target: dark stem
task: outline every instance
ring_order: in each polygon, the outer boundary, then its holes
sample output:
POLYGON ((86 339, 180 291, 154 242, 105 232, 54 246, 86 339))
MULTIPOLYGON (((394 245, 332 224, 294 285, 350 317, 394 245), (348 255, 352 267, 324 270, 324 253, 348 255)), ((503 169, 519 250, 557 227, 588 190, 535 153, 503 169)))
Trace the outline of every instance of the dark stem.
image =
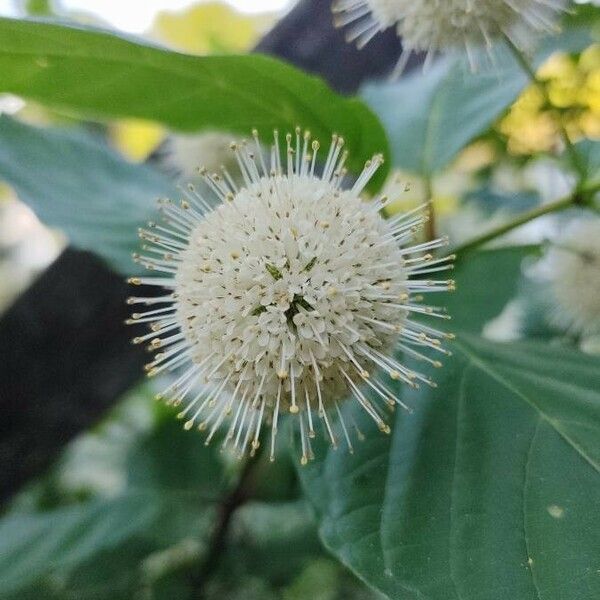
POLYGON ((261 445, 256 451, 255 456, 247 459, 242 469, 239 480, 235 488, 225 496, 217 508, 217 520, 211 536, 205 560, 191 577, 191 581, 193 592, 193 597, 200 599, 204 597, 205 588, 218 566, 226 549, 228 533, 235 512, 253 496, 256 481, 255 479, 256 469, 259 465, 263 446, 261 445))
POLYGON ((503 235, 541 216, 561 211, 568 208, 575 207, 586 209, 596 213, 600 213, 600 209, 594 202, 595 196, 600 190, 600 183, 594 183, 593 185, 581 186, 571 195, 556 201, 535 208, 520 215, 514 220, 493 229, 488 232, 474 238, 465 243, 456 247, 451 251, 459 258, 471 251, 475 250, 486 243, 503 235))
POLYGON ((451 252, 460 257, 478 248, 486 243, 511 231, 541 216, 563 210, 575 204, 574 197, 570 196, 557 201, 540 206, 524 213, 514 220, 493 229, 488 232, 476 237, 469 241, 454 248, 451 252))

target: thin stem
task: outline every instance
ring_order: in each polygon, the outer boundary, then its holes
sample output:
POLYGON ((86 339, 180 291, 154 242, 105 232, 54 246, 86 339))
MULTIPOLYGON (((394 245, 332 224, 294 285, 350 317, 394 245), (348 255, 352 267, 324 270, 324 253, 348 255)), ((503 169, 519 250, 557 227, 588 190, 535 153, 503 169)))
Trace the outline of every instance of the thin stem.
POLYGON ((596 183, 576 190, 570 195, 554 202, 542 205, 521 214, 514 220, 497 227, 488 232, 474 238, 469 241, 454 248, 451 253, 461 256, 525 224, 542 216, 553 213, 558 212, 571 207, 575 207, 587 209, 593 212, 600 213, 600 208, 594 202, 595 195, 600 191, 600 183, 596 183))
POLYGON ((537 207, 524 213, 512 221, 497 227, 453 249, 451 253, 461 256, 476 249, 484 244, 505 234, 539 217, 566 209, 567 208, 575 205, 575 196, 572 195, 554 202, 537 207))
POLYGON ((201 598, 206 584, 210 579, 223 556, 231 523, 235 512, 252 497, 256 483, 255 478, 256 472, 262 452, 262 444, 257 451, 255 456, 247 459, 242 469, 237 485, 222 501, 218 508, 217 520, 210 539, 206 558, 200 567, 191 577, 191 583, 196 597, 201 598))
POLYGON ((552 110, 559 132, 571 161, 572 166, 579 176, 579 185, 582 183, 585 177, 586 170, 581 158, 570 138, 557 107, 553 103, 544 82, 539 79, 533 67, 523 53, 514 43, 507 34, 503 35, 506 44, 513 56, 532 84, 541 92, 546 103, 552 110))

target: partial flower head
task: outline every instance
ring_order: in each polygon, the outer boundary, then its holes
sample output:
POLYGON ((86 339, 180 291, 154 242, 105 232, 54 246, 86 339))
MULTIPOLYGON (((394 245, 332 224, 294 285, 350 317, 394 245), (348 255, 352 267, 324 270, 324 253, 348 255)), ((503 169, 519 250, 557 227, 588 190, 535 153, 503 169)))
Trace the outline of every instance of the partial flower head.
POLYGON ((198 178, 198 164, 203 164, 208 171, 213 172, 219 169, 223 165, 230 169, 236 162, 230 150, 231 136, 221 132, 210 131, 200 133, 186 134, 171 134, 167 139, 160 150, 159 154, 161 166, 166 170, 177 175, 182 180, 187 181, 198 178))
POLYGON ((148 307, 132 315, 131 323, 149 322, 151 331, 133 341, 147 344, 157 354, 147 368, 149 376, 169 371, 181 371, 160 396, 181 409, 179 415, 188 430, 194 427, 207 432, 206 444, 223 428, 223 446, 231 445, 241 454, 258 449, 264 427, 270 428, 270 453, 272 459, 281 415, 289 413, 298 426, 304 464, 312 457, 311 441, 319 423, 334 447, 340 438, 352 450, 352 427, 344 420, 340 404, 352 396, 383 432, 390 432, 385 417, 387 410, 402 404, 390 388, 388 379, 414 386, 435 384, 425 376, 402 363, 395 352, 441 366, 428 352, 446 353, 441 341, 450 336, 423 322, 421 317, 447 318, 443 310, 422 304, 428 293, 447 290, 454 284, 438 276, 451 266, 451 257, 435 259, 430 251, 445 244, 445 239, 409 245, 427 217, 423 207, 385 221, 380 212, 387 202, 383 196, 367 204, 360 195, 384 159, 374 155, 354 182, 346 186, 344 139, 335 135, 321 162, 319 142, 297 129, 294 135, 287 134, 283 148, 276 131, 269 159, 264 156, 256 131, 252 142, 242 141, 231 146, 244 183, 238 186, 227 168, 216 174, 200 168, 208 195, 189 185, 180 203, 165 200, 159 203, 164 222, 139 231, 146 245, 136 260, 160 276, 130 278, 132 285, 150 284, 165 288, 165 293, 156 297, 131 297, 129 303, 148 307))
POLYGON ((472 60, 474 48, 481 46, 491 47, 494 39, 504 35, 510 38, 516 46, 521 47, 525 45, 533 33, 550 30, 554 27, 556 16, 564 5, 564 0, 335 0, 333 7, 337 26, 348 26, 348 39, 356 42, 359 47, 364 47, 378 32, 394 26, 405 47, 396 71, 402 71, 412 51, 426 51, 431 58, 435 52, 459 48, 465 49, 472 60))
POLYGON ((555 303, 554 316, 557 323, 575 333, 585 335, 600 333, 600 218, 589 218, 573 222, 556 243, 551 246, 545 259, 544 271, 550 283, 555 303))

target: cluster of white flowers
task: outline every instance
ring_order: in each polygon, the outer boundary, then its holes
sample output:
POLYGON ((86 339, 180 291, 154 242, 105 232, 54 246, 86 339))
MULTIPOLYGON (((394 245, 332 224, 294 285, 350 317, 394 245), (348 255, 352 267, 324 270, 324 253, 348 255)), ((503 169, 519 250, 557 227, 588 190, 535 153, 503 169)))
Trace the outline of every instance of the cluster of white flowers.
POLYGON ((394 355, 395 350, 441 367, 441 363, 423 353, 423 348, 446 354, 441 341, 451 336, 410 317, 431 316, 446 319, 445 311, 422 304, 425 293, 449 290, 454 283, 443 279, 428 279, 451 267, 451 257, 434 258, 431 251, 447 243, 442 239, 408 246, 427 218, 425 206, 386 220, 379 213, 388 200, 382 196, 368 204, 359 196, 384 159, 375 155, 349 189, 344 189, 346 157, 343 139, 335 135, 322 165, 318 158, 319 142, 297 129, 295 135, 286 135, 286 147, 281 149, 276 131, 268 162, 262 151, 256 131, 252 141, 231 144, 244 183, 239 187, 226 167, 217 174, 200 168, 200 174, 213 197, 208 199, 193 186, 186 188, 182 202, 161 201, 164 224, 152 223, 139 234, 147 244, 136 260, 164 276, 130 278, 131 284, 166 287, 165 296, 129 298, 131 304, 153 305, 149 310, 132 314, 131 323, 149 322, 151 332, 134 340, 158 352, 147 368, 149 376, 183 367, 183 371, 160 396, 183 408, 179 414, 187 430, 195 426, 207 432, 207 444, 229 418, 223 445, 231 444, 241 454, 258 449, 263 423, 270 425, 272 459, 280 416, 287 412, 297 419, 304 464, 312 457, 311 440, 318 419, 334 447, 341 436, 352 451, 350 428, 340 409, 340 403, 350 392, 383 432, 390 432, 385 419, 385 410, 401 404, 384 377, 416 387, 421 383, 435 385, 429 378, 401 363, 394 355))
POLYGON ((574 333, 586 336, 600 333, 600 218, 588 218, 573 222, 556 243, 552 244, 545 258, 544 271, 549 281, 556 304, 554 317, 558 324, 567 328, 574 333))
POLYGON ((336 14, 336 25, 341 26, 350 25, 347 38, 362 47, 370 41, 377 32, 395 26, 403 45, 403 52, 396 71, 401 73, 412 51, 426 51, 430 60, 435 52, 464 47, 474 65, 473 49, 483 45, 491 48, 494 38, 505 35, 518 47, 523 47, 534 32, 551 30, 554 26, 556 16, 564 7, 564 0, 335 0, 333 7, 336 14))

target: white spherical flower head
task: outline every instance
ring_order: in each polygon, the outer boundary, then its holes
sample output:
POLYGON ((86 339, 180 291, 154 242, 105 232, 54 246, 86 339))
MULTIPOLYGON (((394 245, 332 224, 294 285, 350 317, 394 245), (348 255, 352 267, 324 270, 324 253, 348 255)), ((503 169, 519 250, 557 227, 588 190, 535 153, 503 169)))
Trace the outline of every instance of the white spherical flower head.
POLYGON ((465 48, 474 67, 473 48, 484 45, 489 48, 497 37, 506 36, 518 47, 525 45, 533 32, 548 31, 554 28, 556 16, 565 6, 564 0, 336 0, 333 6, 338 26, 350 25, 347 38, 362 47, 378 32, 394 26, 403 43, 403 53, 397 68, 397 73, 402 71, 412 51, 427 51, 430 59, 435 52, 458 48, 465 48))
POLYGON ((555 316, 558 323, 569 328, 574 332, 580 334, 594 334, 600 332, 600 218, 592 218, 575 222, 567 229, 559 241, 551 247, 546 258, 545 270, 549 278, 556 304, 555 316))
POLYGON ((341 137, 334 136, 323 165, 318 157, 319 143, 297 129, 295 136, 287 135, 283 161, 276 132, 268 167, 255 131, 254 141, 231 144, 245 184, 239 188, 226 168, 219 175, 199 170, 213 198, 208 198, 190 185, 180 205, 165 200, 160 205, 166 223, 141 230, 141 237, 148 242, 147 252, 135 258, 151 270, 165 272, 167 277, 131 278, 133 284, 156 284, 170 291, 156 298, 130 298, 130 303, 166 305, 132 315, 131 323, 150 322, 151 332, 133 341, 146 342, 158 353, 147 368, 150 375, 183 367, 183 371, 160 396, 183 408, 179 414, 187 430, 195 426, 207 432, 207 444, 222 427, 225 431, 223 446, 232 445, 240 454, 258 449, 263 423, 271 428, 270 451, 273 459, 280 416, 288 413, 297 421, 304 464, 312 457, 311 441, 318 419, 333 446, 341 437, 352 450, 351 434, 339 406, 345 398, 352 395, 383 432, 390 432, 385 419, 386 410, 400 403, 385 378, 416 387, 422 383, 434 385, 427 377, 404 365, 394 355, 395 350, 440 366, 439 362, 421 352, 425 348, 446 354, 441 341, 450 336, 411 317, 429 316, 447 318, 443 311, 422 305, 424 293, 451 289, 452 281, 426 278, 450 268, 452 256, 435 260, 430 252, 446 243, 444 239, 407 246, 426 219, 423 207, 386 221, 379 213, 387 201, 384 196, 368 204, 359 195, 382 162, 382 156, 373 157, 350 188, 344 188, 346 158, 341 137))

